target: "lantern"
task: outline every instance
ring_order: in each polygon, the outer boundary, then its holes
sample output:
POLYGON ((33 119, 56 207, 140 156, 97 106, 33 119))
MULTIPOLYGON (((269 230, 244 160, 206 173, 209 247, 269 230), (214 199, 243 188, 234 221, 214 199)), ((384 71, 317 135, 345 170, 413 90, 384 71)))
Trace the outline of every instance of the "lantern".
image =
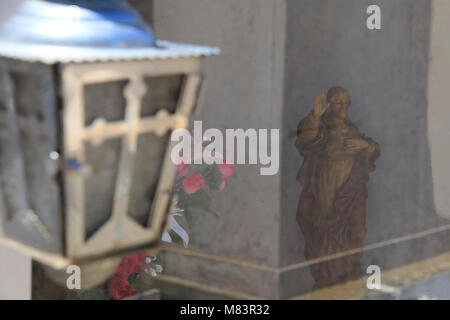
POLYGON ((31 0, 24 3, 13 17, 7 21, 0 34, 0 89, 0 233, 1 241, 21 250, 39 261, 56 268, 100 259, 115 258, 137 250, 153 248, 159 243, 170 209, 171 191, 176 169, 170 158, 170 134, 172 130, 187 127, 201 81, 201 63, 203 57, 219 53, 218 49, 156 40, 150 27, 144 23, 138 13, 122 0, 87 0, 75 1, 55 0, 35 1, 31 0))

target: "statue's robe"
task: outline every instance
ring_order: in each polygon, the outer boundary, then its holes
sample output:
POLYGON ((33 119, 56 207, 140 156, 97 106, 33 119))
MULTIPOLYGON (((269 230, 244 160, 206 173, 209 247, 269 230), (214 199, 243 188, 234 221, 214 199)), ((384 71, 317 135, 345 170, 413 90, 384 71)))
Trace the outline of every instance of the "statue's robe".
POLYGON ((304 159, 303 163, 296 178, 302 186, 296 218, 304 236, 305 242, 304 254, 306 259, 311 262, 310 269, 315 280, 315 288, 321 287, 342 282, 356 277, 361 276, 360 253, 349 255, 339 258, 330 257, 330 255, 362 247, 366 232, 365 224, 368 172, 375 170, 374 161, 379 157, 379 148, 378 144, 361 134, 358 129, 349 119, 343 120, 332 118, 316 118, 311 114, 300 122, 298 128, 296 145, 304 159), (367 149, 357 152, 346 150, 343 142, 347 139, 365 139, 369 145, 367 149), (327 257, 324 262, 315 263, 311 260, 327 257))

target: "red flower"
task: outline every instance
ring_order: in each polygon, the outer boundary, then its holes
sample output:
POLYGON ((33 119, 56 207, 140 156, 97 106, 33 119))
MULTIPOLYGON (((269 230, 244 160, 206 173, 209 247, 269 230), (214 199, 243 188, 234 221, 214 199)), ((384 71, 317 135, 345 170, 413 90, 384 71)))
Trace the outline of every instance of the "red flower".
POLYGON ((187 194, 192 194, 196 192, 202 188, 205 184, 205 180, 200 173, 196 173, 184 179, 182 183, 184 189, 187 194))
POLYGON ((224 178, 235 175, 234 164, 230 163, 224 163, 222 164, 217 164, 217 166, 223 177, 224 178))
POLYGON ((177 176, 178 178, 183 177, 185 177, 187 174, 190 166, 189 165, 184 163, 184 161, 181 162, 181 163, 177 165, 177 172, 178 172, 177 176))
POLYGON ((138 267, 146 257, 147 256, 144 252, 139 254, 131 255, 123 258, 120 263, 117 267, 115 272, 118 276, 124 280, 128 280, 128 277, 133 273, 144 273, 144 272, 141 267, 138 267))
POLYGON ((110 281, 109 286, 109 290, 110 292, 113 296, 115 300, 117 300, 133 296, 135 293, 134 289, 127 280, 124 279, 120 277, 115 277, 110 281))

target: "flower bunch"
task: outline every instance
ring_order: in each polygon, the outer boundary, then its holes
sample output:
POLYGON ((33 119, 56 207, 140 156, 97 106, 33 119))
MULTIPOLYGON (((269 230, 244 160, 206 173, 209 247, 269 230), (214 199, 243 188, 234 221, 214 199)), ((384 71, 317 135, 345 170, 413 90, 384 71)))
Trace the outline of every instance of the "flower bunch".
POLYGON ((187 164, 183 160, 177 167, 177 177, 174 188, 175 193, 178 197, 178 202, 177 207, 185 211, 191 208, 198 209, 202 209, 209 212, 213 212, 211 206, 211 197, 208 192, 208 190, 215 192, 223 192, 228 183, 228 178, 235 175, 234 164, 225 162, 224 160, 222 164, 202 165, 191 165, 187 164))
POLYGON ((137 289, 131 278, 133 275, 137 275, 140 279, 144 275, 156 276, 157 272, 162 272, 162 267, 155 263, 157 259, 155 255, 150 257, 144 253, 132 255, 123 258, 115 270, 115 276, 110 280, 108 288, 114 299, 117 300, 133 296, 137 289))
POLYGON ((211 208, 211 197, 208 191, 217 192, 222 192, 228 184, 228 178, 235 174, 234 164, 224 161, 222 156, 216 153, 216 158, 220 159, 222 163, 207 165, 193 165, 187 164, 183 158, 177 166, 177 176, 174 187, 174 193, 177 197, 178 201, 169 221, 168 230, 163 233, 162 241, 172 243, 172 237, 169 232, 173 232, 181 238, 185 247, 187 247, 189 242, 189 236, 185 229, 178 223, 175 217, 181 217, 187 214, 190 209, 201 209, 218 216, 211 208))
MULTIPOLYGON (((166 242, 172 242, 172 237, 169 232, 173 232, 181 238, 185 247, 187 247, 189 240, 189 236, 185 229, 178 223, 175 217, 182 217, 192 209, 200 209, 212 213, 217 216, 211 207, 211 197, 210 192, 223 192, 227 185, 229 177, 234 176, 235 172, 234 164, 222 160, 221 163, 209 165, 193 165, 187 164, 187 161, 181 161, 177 166, 177 175, 174 187, 174 193, 177 197, 178 201, 169 221, 168 229, 163 235, 162 240, 166 242)), ((144 254, 138 254, 123 258, 116 270, 116 276, 109 282, 109 290, 115 300, 126 298, 134 295, 138 285, 142 284, 145 275, 156 276, 158 272, 162 272, 162 267, 156 263, 156 256, 149 257, 144 254), (139 281, 134 282, 130 281, 134 274, 140 276, 139 281)), ((215 157, 223 160, 223 157, 216 152, 215 157)))

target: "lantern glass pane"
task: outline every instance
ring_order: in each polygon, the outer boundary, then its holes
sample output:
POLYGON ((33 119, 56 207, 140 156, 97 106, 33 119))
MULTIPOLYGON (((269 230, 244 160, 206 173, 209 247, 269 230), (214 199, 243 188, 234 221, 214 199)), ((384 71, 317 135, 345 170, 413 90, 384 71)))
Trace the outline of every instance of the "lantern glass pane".
POLYGON ((171 76, 149 77, 144 79, 147 87, 147 91, 142 101, 141 113, 141 117, 154 116, 159 110, 164 109, 172 114, 176 111, 177 103, 180 93, 184 76, 182 75, 171 76))
POLYGON ((55 173, 53 160, 49 156, 51 152, 55 150, 54 142, 55 137, 51 136, 56 116, 54 113, 50 114, 46 111, 43 102, 42 94, 43 90, 41 81, 35 76, 17 73, 12 75, 14 90, 14 98, 19 121, 20 143, 24 165, 26 188, 26 195, 28 198, 28 206, 41 220, 41 222, 48 231, 52 233, 59 231, 60 215, 59 191, 58 182, 53 175, 55 173), (22 125, 21 119, 26 119, 22 125))
POLYGON ((24 63, 19 63, 14 66, 20 66, 21 72, 14 71, 8 74, 6 80, 2 87, 7 87, 2 105, 10 107, 2 109, 2 118, 8 122, 0 125, 0 160, 3 221, 3 225, 6 235, 28 245, 53 252, 60 252, 61 246, 62 224, 60 197, 60 182, 57 175, 56 162, 49 157, 50 153, 57 151, 56 122, 57 118, 54 105, 54 97, 51 68, 47 68, 39 70, 41 74, 34 73, 33 67, 24 63))
MULTIPOLYGON (((117 178, 122 140, 122 136, 112 139, 108 139, 97 145, 90 142, 85 143, 85 190, 86 238, 90 237, 102 226, 106 223, 111 216, 113 208, 115 187, 117 182, 117 178)), ((123 93, 129 81, 117 81, 113 82, 90 84, 84 86, 84 97, 85 105, 84 112, 85 116, 84 121, 85 125, 89 126, 99 119, 105 120, 107 123, 124 121, 125 115, 126 101, 123 93)))
MULTIPOLYGON (((126 168, 131 164, 120 162, 127 149, 123 149, 126 144, 128 131, 121 132, 116 138, 109 138, 101 137, 104 131, 96 131, 84 145, 84 167, 85 173, 84 183, 86 227, 85 226, 86 241, 100 230, 111 217, 114 210, 114 205, 119 205, 121 199, 115 199, 115 192, 117 188, 129 188, 129 200, 123 208, 118 209, 119 214, 127 215, 143 227, 147 227, 149 222, 151 209, 158 185, 170 137, 170 123, 163 120, 157 123, 148 123, 148 127, 141 127, 137 140, 136 151, 130 154, 131 158, 124 157, 132 162, 128 173, 126 168), (126 181, 127 175, 131 178, 129 187, 126 181), (119 169, 122 174, 118 181, 119 169)), ((84 86, 84 125, 88 127, 92 125, 96 128, 96 121, 102 119, 104 125, 109 125, 114 122, 121 122, 125 121, 126 108, 130 106, 124 95, 129 81, 117 81, 84 86)), ((179 98, 184 76, 180 75, 149 77, 144 78, 146 91, 141 101, 138 121, 157 116, 160 110, 165 110, 170 114, 175 113, 179 98)))
POLYGON ((97 119, 102 118, 109 122, 124 120, 125 114, 125 108, 126 102, 123 93, 128 81, 119 81, 113 82, 84 85, 85 105, 85 125, 87 126, 93 123, 97 119))
POLYGON ((94 145, 89 142, 85 143, 86 166, 85 170, 87 171, 85 182, 85 198, 86 230, 86 237, 88 238, 94 234, 111 216, 114 199, 114 194, 118 170, 122 138, 108 139, 99 145, 94 145))
MULTIPOLYGON (((150 213, 157 188, 164 160, 169 142, 171 131, 167 131, 164 135, 159 136, 154 133, 145 133, 140 135, 138 139, 138 145, 132 178, 132 183, 128 215, 145 228, 151 220, 150 213)), ((164 109, 170 114, 175 114, 180 95, 184 78, 184 75, 167 75, 169 76, 147 77, 144 79, 147 89, 146 93, 142 99, 141 112, 141 118, 152 117, 156 115, 159 111, 164 109)))
POLYGON ((128 215, 141 225, 146 226, 148 222, 150 210, 152 205, 163 164, 164 158, 169 140, 169 133, 161 137, 151 133, 139 135, 138 144, 138 150, 136 156, 132 179, 132 183, 130 201, 128 215))

